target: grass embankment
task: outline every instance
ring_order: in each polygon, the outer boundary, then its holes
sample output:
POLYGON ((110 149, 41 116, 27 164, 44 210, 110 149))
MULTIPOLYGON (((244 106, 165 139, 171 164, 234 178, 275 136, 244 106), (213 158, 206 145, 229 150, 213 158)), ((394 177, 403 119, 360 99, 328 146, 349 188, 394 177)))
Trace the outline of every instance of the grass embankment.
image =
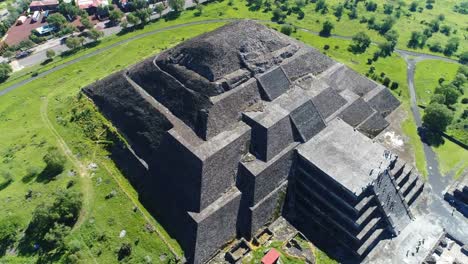
MULTIPOLYGON (((416 67, 415 78, 415 87, 417 94, 418 104, 427 105, 430 101, 435 89, 438 85, 439 78, 444 78, 446 83, 452 82, 460 66, 459 64, 433 60, 426 60, 418 63, 416 67)), ((468 151, 457 145, 445 139, 443 144, 438 146, 434 146, 433 149, 436 152, 440 165, 441 174, 445 175, 448 173, 454 173, 455 177, 459 176, 464 169, 468 166, 468 151)), ((456 123, 466 106, 461 103, 462 98, 465 98, 468 93, 468 88, 465 84, 464 91, 464 95, 460 96, 458 103, 452 107, 457 110, 454 113, 454 121, 456 123)), ((457 133, 468 133, 465 131, 460 131, 460 129, 453 129, 449 126, 447 133, 457 138, 457 133)))
MULTIPOLYGON (((221 22, 217 24, 190 26, 133 41, 114 48, 38 79, 0 98, 0 151, 1 155, 0 172, 10 172, 13 182, 0 190, 0 221, 6 217, 15 218, 21 230, 26 228, 31 219, 33 210, 40 204, 51 202, 57 189, 64 189, 70 180, 76 181, 72 188, 82 191, 84 203, 82 213, 77 225, 67 240, 76 240, 80 246, 80 258, 83 263, 112 263, 117 261, 116 251, 124 241, 132 245, 132 261, 140 263, 149 258, 156 264, 164 258, 168 261, 174 258, 164 240, 181 255, 181 249, 148 214, 138 201, 138 195, 125 178, 108 158, 104 146, 90 139, 79 125, 69 120, 74 100, 82 87, 134 63, 165 48, 171 47, 181 41, 221 26, 221 22), (63 149, 63 143, 72 150, 72 158, 67 161, 65 171, 54 180, 47 182, 34 177, 25 177, 29 168, 43 169, 45 165, 42 160, 47 148, 54 145, 63 149), (83 177, 70 175, 70 170, 78 171, 73 158, 86 167, 92 162, 97 163, 98 167, 97 171, 90 171, 83 177), (149 222, 162 234, 163 240, 154 232, 148 232, 145 226, 149 222), (109 200, 104 197, 115 189, 117 195, 109 200), (125 238, 119 238, 120 230, 127 230, 125 238), (31 200, 24 197, 30 189, 32 194, 31 200), (48 107, 44 108, 47 100, 48 107)), ((15 262, 34 262, 38 256, 31 252, 19 251, 0 256, 0 260, 15 262)), ((95 112, 91 111, 90 115, 99 115, 95 112)), ((88 101, 88 107, 92 108, 88 101)))

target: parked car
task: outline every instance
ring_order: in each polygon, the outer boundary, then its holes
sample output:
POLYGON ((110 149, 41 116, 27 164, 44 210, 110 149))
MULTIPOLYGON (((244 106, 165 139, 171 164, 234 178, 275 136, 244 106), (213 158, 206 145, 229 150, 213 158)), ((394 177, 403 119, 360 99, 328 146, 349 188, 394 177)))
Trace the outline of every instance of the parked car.
POLYGON ((30 50, 27 50, 25 51, 21 51, 17 53, 15 57, 16 59, 20 59, 28 56, 34 51, 30 50))

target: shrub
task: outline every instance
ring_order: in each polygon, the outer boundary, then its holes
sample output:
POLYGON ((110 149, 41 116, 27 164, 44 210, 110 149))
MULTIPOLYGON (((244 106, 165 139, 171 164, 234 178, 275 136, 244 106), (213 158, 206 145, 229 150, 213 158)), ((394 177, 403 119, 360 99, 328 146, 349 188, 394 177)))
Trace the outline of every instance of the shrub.
POLYGON ((118 251, 118 260, 121 260, 131 255, 132 251, 132 247, 130 243, 123 243, 118 251))
POLYGON ((393 91, 394 90, 398 88, 399 87, 399 83, 394 81, 394 83, 393 81, 390 87, 393 91))
POLYGON ((293 27, 291 25, 287 24, 283 25, 282 25, 280 30, 281 32, 282 33, 289 36, 290 35, 291 35, 293 31, 293 27))
POLYGON ((462 99, 461 102, 463 104, 468 104, 468 97, 467 99, 466 97, 462 99))
POLYGON ((324 45, 324 50, 329 50, 330 48, 331 47, 327 44, 324 45))
POLYGON ((47 153, 44 155, 43 160, 46 164, 46 166, 45 170, 49 176, 54 177, 63 172, 66 159, 64 155, 56 148, 54 147, 50 147, 52 148, 49 148, 47 153))

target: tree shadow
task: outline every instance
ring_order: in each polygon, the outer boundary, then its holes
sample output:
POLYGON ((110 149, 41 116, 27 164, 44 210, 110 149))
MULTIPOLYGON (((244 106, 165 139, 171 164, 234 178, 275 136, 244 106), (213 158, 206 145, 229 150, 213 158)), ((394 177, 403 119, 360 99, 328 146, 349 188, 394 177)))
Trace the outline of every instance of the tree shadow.
POLYGON ((56 176, 62 172, 63 171, 58 171, 49 167, 46 167, 41 173, 37 175, 36 182, 41 183, 47 183, 55 179, 56 176))
POLYGON ((39 64, 43 66, 48 64, 54 60, 51 58, 49 58, 44 61, 39 64))
POLYGON ((11 179, 7 180, 0 184, 0 191, 1 191, 8 187, 13 181, 14 180, 11 179))
POLYGON ((38 173, 28 173, 22 178, 22 182, 24 183, 28 183, 32 181, 35 177, 39 175, 38 173))
POLYGON ((164 17, 165 21, 169 21, 174 20, 180 17, 181 13, 181 12, 172 11, 170 12, 164 17))
POLYGON ((421 139, 421 141, 425 143, 430 146, 437 147, 442 145, 445 143, 445 139, 443 138, 441 133, 432 131, 424 127, 420 127, 419 129, 418 127, 418 133, 421 139))

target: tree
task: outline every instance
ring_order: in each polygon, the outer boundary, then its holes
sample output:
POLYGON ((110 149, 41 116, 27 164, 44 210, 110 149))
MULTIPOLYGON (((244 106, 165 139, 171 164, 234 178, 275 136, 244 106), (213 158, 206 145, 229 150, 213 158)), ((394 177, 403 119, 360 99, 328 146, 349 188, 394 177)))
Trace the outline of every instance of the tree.
POLYGON ((164 10, 164 8, 163 4, 156 4, 154 11, 159 14, 159 17, 162 17, 162 14, 164 10))
POLYGON ((417 10, 418 4, 417 2, 412 2, 409 7, 409 11, 414 12, 417 10))
POLYGON ((128 23, 129 23, 133 25, 137 25, 141 22, 139 18, 133 13, 129 13, 127 16, 127 19, 128 23))
POLYGON ((100 38, 104 36, 104 33, 103 32, 96 29, 91 29, 91 30, 87 32, 87 37, 93 40, 93 41, 97 41, 100 38))
POLYGON ((70 16, 71 19, 75 19, 80 13, 80 12, 79 8, 74 5, 70 3, 67 3, 63 2, 59 4, 58 8, 58 12, 64 16, 70 16))
POLYGON ((466 64, 464 65, 468 64, 468 51, 463 52, 460 56, 459 61, 462 64, 466 64))
POLYGON ((47 17, 47 22, 52 25, 59 29, 61 29, 67 24, 67 20, 66 19, 62 14, 59 13, 55 13, 47 17))
POLYGON ((0 82, 2 82, 6 80, 9 76, 9 75, 12 71, 12 69, 10 65, 7 63, 3 62, 1 63, 0 64, 0 82))
POLYGON ((447 56, 450 56, 454 54, 458 49, 459 43, 459 39, 457 38, 450 38, 448 41, 444 50, 444 54, 447 56))
POLYGON ((385 14, 389 15, 393 13, 393 10, 394 8, 392 4, 384 4, 384 14, 385 14))
POLYGON ((110 11, 109 16, 109 18, 110 22, 114 25, 119 23, 123 16, 123 12, 118 9, 113 9, 115 10, 110 11))
POLYGON ((358 32, 357 34, 352 37, 352 42, 349 47, 349 50, 354 53, 363 53, 369 47, 371 43, 371 39, 370 38, 366 33, 362 32, 358 32))
POLYGON ((118 260, 121 260, 131 255, 132 251, 132 247, 130 243, 123 243, 120 248, 118 252, 118 260))
POLYGON ((81 37, 75 37, 71 36, 73 37, 68 37, 65 42, 66 45, 69 49, 73 50, 77 48, 81 45, 82 42, 78 39, 81 37))
POLYGON ((394 51, 394 47, 395 47, 393 43, 389 41, 384 41, 386 42, 383 42, 378 45, 380 50, 380 54, 382 57, 386 57, 392 55, 390 54, 394 51))
POLYGON ((386 16, 383 20, 381 24, 377 26, 376 30, 377 29, 381 35, 383 35, 391 29, 395 23, 396 22, 395 18, 394 18, 390 16, 386 16))
POLYGON ((55 51, 51 49, 48 49, 46 52, 46 57, 50 60, 52 60, 55 55, 55 51))
POLYGON ((90 29, 94 26, 93 25, 89 20, 88 17, 81 17, 80 22, 86 29, 90 29))
POLYGON ((447 105, 451 105, 456 103, 460 95, 460 93, 457 89, 456 87, 451 84, 446 84, 448 85, 442 85, 436 88, 434 92, 434 94, 440 94, 445 96, 445 104, 447 105))
POLYGON ((333 23, 332 23, 329 21, 325 21, 323 24, 322 31, 321 29, 320 34, 321 36, 325 36, 327 37, 331 35, 331 32, 334 27, 333 23))
POLYGON ((434 94, 431 98, 430 103, 446 104, 445 103, 445 96, 441 94, 434 94))
POLYGON ((442 104, 436 103, 430 103, 426 108, 424 112, 423 121, 423 125, 428 128, 434 131, 442 132, 446 130, 447 126, 452 122, 453 116, 452 111, 442 104))
POLYGON ((49 229, 49 231, 44 235, 45 248, 49 250, 55 249, 59 249, 64 248, 65 244, 65 239, 68 235, 70 233, 71 229, 70 227, 63 224, 58 223, 54 223, 53 227, 49 229))
POLYGON ((186 0, 168 0, 168 4, 170 8, 174 10, 176 12, 180 12, 184 9, 185 1, 186 0))
POLYGON ((4 255, 6 250, 12 245, 16 239, 18 232, 19 225, 18 224, 17 219, 9 218, 4 218, 0 219, 0 256, 4 255))
POLYGON ((149 19, 151 14, 151 10, 148 8, 142 8, 144 9, 139 9, 134 12, 135 16, 138 17, 138 18, 142 24, 146 24, 147 23, 149 19))
POLYGON ((416 48, 418 47, 422 36, 421 33, 414 31, 411 34, 410 40, 409 41, 407 45, 410 48, 416 48))
POLYGON ((342 16, 344 8, 342 4, 338 4, 335 8, 334 14, 337 19, 340 20, 342 16))
POLYGON ((287 24, 286 24, 282 26, 280 30, 282 33, 289 36, 293 31, 293 27, 291 25, 287 24))
POLYGON ((377 4, 375 2, 371 1, 367 2, 366 3, 366 10, 370 12, 375 12, 377 8, 377 4))
MULTIPOLYGON (((43 160, 46 164, 45 172, 46 171, 53 177, 63 172, 66 160, 65 156, 56 148, 55 147, 51 147, 43 157, 43 160)), ((76 37, 72 37, 67 39, 67 48, 68 46, 68 40, 73 39, 76 37)))
POLYGON ((451 31, 451 27, 447 25, 442 25, 440 29, 440 32, 445 35, 448 36, 450 35, 451 31))
POLYGON ((352 20, 357 18, 358 16, 357 9, 354 5, 351 10, 348 14, 349 19, 351 19, 352 20))

